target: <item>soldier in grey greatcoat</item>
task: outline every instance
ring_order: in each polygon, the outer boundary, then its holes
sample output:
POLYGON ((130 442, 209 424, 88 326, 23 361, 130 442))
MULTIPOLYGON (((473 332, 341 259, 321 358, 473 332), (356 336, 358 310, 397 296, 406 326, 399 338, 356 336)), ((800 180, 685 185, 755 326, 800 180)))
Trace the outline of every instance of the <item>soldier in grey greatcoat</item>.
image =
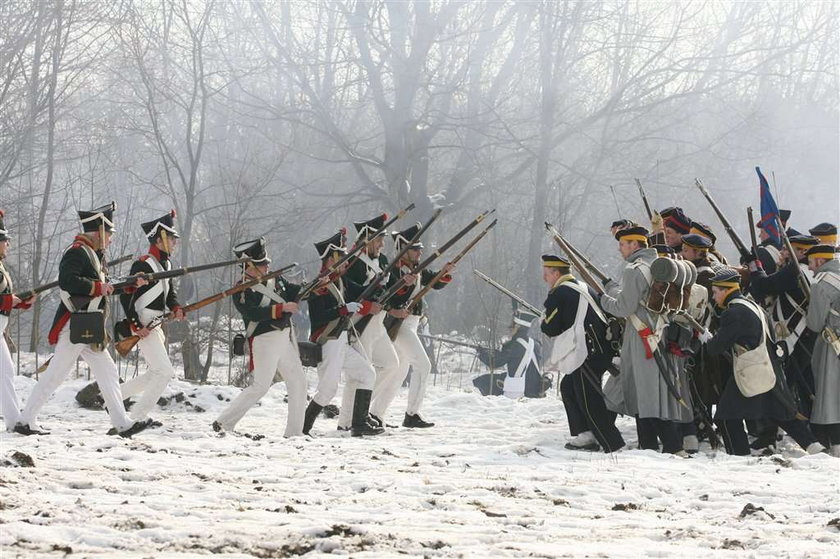
MULTIPOLYGON (((656 250, 647 246, 648 231, 643 227, 636 225, 616 231, 615 237, 619 242, 619 250, 627 263, 620 284, 610 281, 605 287, 606 292, 601 298, 601 306, 607 313, 627 319, 621 353, 620 379, 624 397, 625 409, 613 411, 636 417, 640 449, 658 449, 661 440, 663 452, 675 453, 682 452, 682 439, 676 421, 681 419, 680 404, 670 392, 663 375, 670 375, 669 371, 660 371, 654 352, 660 351, 659 341, 666 324, 664 318, 649 312, 644 305, 648 298, 651 284, 650 265, 657 257, 656 250)), ((658 362, 667 364, 660 353, 658 362)))
POLYGON ((815 399, 810 420, 815 429, 829 443, 831 456, 840 457, 840 336, 840 274, 840 262, 835 247, 830 245, 816 245, 807 252, 809 268, 815 273, 815 280, 811 287, 811 295, 806 321, 807 328, 819 334, 814 346, 811 364, 815 382, 815 399))

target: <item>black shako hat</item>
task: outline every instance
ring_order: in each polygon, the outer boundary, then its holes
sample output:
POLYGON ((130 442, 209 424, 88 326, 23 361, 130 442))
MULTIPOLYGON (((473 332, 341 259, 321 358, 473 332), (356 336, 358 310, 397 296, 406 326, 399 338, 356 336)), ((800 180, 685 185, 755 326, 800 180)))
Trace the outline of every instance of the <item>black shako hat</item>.
POLYGON ((326 258, 332 252, 346 252, 345 244, 346 234, 346 228, 341 228, 337 233, 325 240, 315 243, 313 243, 320 258, 326 258))
POLYGON ((77 212, 84 232, 95 232, 100 230, 100 227, 103 227, 105 231, 114 233, 115 229, 113 221, 113 215, 116 208, 115 201, 109 204, 96 209, 87 211, 81 210, 77 212))
POLYGON ((257 239, 243 242, 238 244, 233 247, 233 251, 237 258, 250 258, 252 263, 255 264, 270 263, 271 261, 266 252, 266 241, 264 237, 261 237, 257 239))
POLYGON ((180 236, 174 227, 174 221, 176 214, 174 209, 168 213, 154 220, 142 223, 141 226, 146 236, 150 241, 154 241, 159 236, 161 231, 165 231, 168 236, 176 238, 180 238, 180 236))

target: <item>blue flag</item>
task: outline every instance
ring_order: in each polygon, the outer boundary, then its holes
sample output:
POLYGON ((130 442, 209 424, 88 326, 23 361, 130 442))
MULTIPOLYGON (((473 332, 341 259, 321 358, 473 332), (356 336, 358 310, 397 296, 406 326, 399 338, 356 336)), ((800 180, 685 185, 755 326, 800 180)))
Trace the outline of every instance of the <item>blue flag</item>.
POLYGON ((774 244, 779 245, 781 242, 781 232, 780 234, 781 220, 778 208, 770 190, 769 184, 759 167, 755 167, 760 183, 761 220, 758 224, 762 227, 774 244))

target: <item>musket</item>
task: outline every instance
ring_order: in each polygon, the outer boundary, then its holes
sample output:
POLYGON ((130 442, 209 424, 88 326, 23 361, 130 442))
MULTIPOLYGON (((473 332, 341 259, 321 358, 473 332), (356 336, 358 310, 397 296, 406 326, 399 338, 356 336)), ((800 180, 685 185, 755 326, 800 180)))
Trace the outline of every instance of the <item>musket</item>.
POLYGON ((754 218, 753 209, 750 205, 747 209, 748 224, 750 235, 752 254, 757 258, 758 256, 758 243, 755 231, 755 223, 754 218))
POLYGON ((602 286, 590 273, 587 267, 577 256, 577 252, 570 248, 568 243, 556 229, 554 226, 547 222, 544 223, 547 230, 553 237, 555 241, 568 256, 570 261, 578 270, 583 280, 599 293, 605 292, 602 286))
MULTIPOLYGON (((457 264, 496 224, 498 220, 494 219, 488 226, 463 248, 461 252, 448 262, 448 266, 443 267, 403 308, 410 312, 422 299, 443 277, 447 273, 446 269, 457 264)), ((390 339, 394 340, 404 320, 389 314, 384 318, 384 325, 390 339)))
POLYGON ((242 258, 231 260, 195 266, 185 267, 153 273, 140 273, 131 275, 111 284, 115 291, 134 285, 138 279, 144 279, 149 282, 164 279, 178 277, 192 273, 228 266, 250 262, 251 258, 242 258))
POLYGON ((649 203, 644 189, 639 179, 635 178, 635 182, 638 188, 649 220, 653 220, 654 214, 649 203))
POLYGON ((566 247, 576 258, 580 260, 581 264, 585 265, 593 275, 595 275, 602 283, 611 279, 608 276, 602 272, 580 251, 566 239, 560 235, 566 247))
POLYGON ((723 213, 703 184, 699 179, 695 178, 695 184, 710 204, 720 220, 729 236, 732 240, 740 254, 744 257, 748 258, 750 254, 745 244, 732 227, 729 221, 723 213))
POLYGON ((529 303, 521 297, 503 286, 485 274, 474 268, 474 273, 480 278, 501 292, 509 297, 528 310, 537 315, 541 315, 542 311, 535 306, 529 303))
MULTIPOLYGON (((59 283, 57 280, 52 282, 38 286, 15 295, 22 300, 26 300, 39 293, 57 287, 59 283)), ((118 265, 124 262, 131 260, 134 257, 131 253, 105 263, 106 268, 118 265)))
POLYGON ((363 242, 357 244, 342 257, 327 268, 321 271, 317 277, 303 287, 295 299, 296 303, 306 298, 319 284, 323 278, 332 274, 341 268, 341 266, 353 258, 371 242, 396 221, 401 218, 415 207, 415 203, 412 203, 388 220, 377 230, 373 234, 368 236, 363 242))
MULTIPOLYGON (((255 285, 277 277, 297 266, 297 263, 293 263, 273 271, 254 279, 243 283, 238 284, 233 287, 200 300, 194 303, 182 307, 184 314, 197 310, 230 296, 243 291, 255 285)), ((136 335, 132 335, 114 343, 114 347, 121 356, 127 355, 135 345, 142 339, 136 335)), ((173 312, 169 312, 153 320, 146 328, 149 330, 156 328, 167 322, 173 320, 175 316, 173 312)))
MULTIPOLYGON (((416 275, 433 263, 439 257, 485 219, 489 215, 495 212, 495 209, 485 211, 480 214, 471 222, 442 245, 436 249, 427 257, 421 262, 414 266, 407 275, 416 275)), ((384 305, 392 297, 401 289, 405 286, 405 274, 377 298, 376 302, 384 305)))
MULTIPOLYGON (((389 275, 398 264, 402 258, 437 219, 442 212, 442 208, 438 208, 434 213, 430 219, 424 224, 382 272, 375 277, 365 288, 357 298, 358 302, 371 299, 373 295, 379 288, 380 283, 389 275)), ((336 326, 331 329, 328 336, 333 337, 353 325, 351 321, 351 314, 338 319, 336 326)), ((371 320, 370 315, 361 317, 360 321, 366 319, 361 328, 371 320)))

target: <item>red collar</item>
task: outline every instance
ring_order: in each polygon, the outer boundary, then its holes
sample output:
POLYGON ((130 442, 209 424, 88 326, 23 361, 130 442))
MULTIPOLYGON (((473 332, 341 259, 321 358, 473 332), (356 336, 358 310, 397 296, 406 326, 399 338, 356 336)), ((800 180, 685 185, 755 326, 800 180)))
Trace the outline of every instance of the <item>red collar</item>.
POLYGON ((169 254, 165 252, 160 250, 156 245, 150 245, 149 251, 148 251, 150 255, 154 256, 159 262, 163 262, 169 258, 169 254))
POLYGON ((91 248, 92 250, 97 251, 97 247, 94 244, 91 238, 84 234, 80 234, 75 236, 74 241, 79 243, 84 244, 91 248))

